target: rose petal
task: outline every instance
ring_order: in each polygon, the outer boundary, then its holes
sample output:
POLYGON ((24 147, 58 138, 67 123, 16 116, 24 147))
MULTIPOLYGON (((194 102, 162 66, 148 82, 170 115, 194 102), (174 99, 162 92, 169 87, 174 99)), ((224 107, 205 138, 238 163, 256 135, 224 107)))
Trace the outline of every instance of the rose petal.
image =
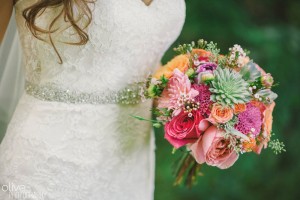
POLYGON ((176 148, 179 148, 189 143, 193 143, 198 139, 177 139, 170 136, 169 134, 165 133, 164 138, 176 148))
POLYGON ((202 142, 201 138, 196 141, 198 142, 196 142, 193 144, 192 144, 190 148, 195 159, 199 164, 203 164, 205 161, 205 157, 202 146, 202 142))
POLYGON ((203 135, 202 140, 202 146, 204 155, 206 155, 206 154, 212 143, 218 132, 218 131, 217 127, 213 126, 210 126, 205 132, 203 135))
POLYGON ((204 119, 200 121, 199 126, 199 131, 205 132, 204 131, 206 130, 208 130, 206 129, 210 126, 210 122, 206 119, 204 119))
POLYGON ((231 155, 223 162, 218 165, 217 167, 221 169, 226 169, 230 167, 235 163, 239 156, 235 151, 232 151, 231 155))

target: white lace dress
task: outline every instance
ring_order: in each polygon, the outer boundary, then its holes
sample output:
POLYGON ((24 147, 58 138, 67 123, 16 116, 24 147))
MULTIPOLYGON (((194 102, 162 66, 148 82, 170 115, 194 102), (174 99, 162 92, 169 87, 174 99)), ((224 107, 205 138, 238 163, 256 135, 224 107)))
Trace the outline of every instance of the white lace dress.
MULTIPOLYGON (((67 45, 61 41, 76 41, 76 36, 70 28, 57 32, 52 36, 55 44, 63 60, 63 64, 58 64, 58 58, 51 45, 33 37, 25 25, 22 15, 23 9, 33 4, 37 0, 20 0, 16 5, 16 18, 23 50, 27 86, 27 90, 21 98, 0 147, 0 200, 19 199, 72 200, 153 200, 154 186, 154 144, 153 131, 150 124, 133 119, 130 115, 139 115, 147 118, 151 118, 151 101, 132 103, 130 97, 126 103, 120 103, 114 99, 113 95, 121 99, 122 91, 135 82, 142 80, 158 66, 163 55, 180 33, 185 20, 185 0, 154 0, 148 8, 141 0, 97 0, 95 4, 91 5, 93 17, 92 22, 87 30, 91 40, 84 46, 67 45), (88 101, 93 97, 99 97, 104 99, 95 101, 88 101)), ((38 25, 45 26, 55 14, 55 9, 48 9, 38 19, 38 25)), ((63 20, 58 22, 59 27, 67 26, 63 20)))

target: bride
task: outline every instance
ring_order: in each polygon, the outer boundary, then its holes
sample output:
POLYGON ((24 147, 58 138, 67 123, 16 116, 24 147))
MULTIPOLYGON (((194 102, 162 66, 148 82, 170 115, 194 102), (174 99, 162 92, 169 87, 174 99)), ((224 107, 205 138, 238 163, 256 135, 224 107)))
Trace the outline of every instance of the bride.
POLYGON ((159 66, 162 56, 180 34, 185 18, 185 4, 184 0, 42 0, 0 0, 0 43, 4 42, 4 35, 13 7, 23 54, 22 65, 25 72, 25 88, 16 107, 0 147, 0 200, 16 199, 75 200, 146 200, 153 199, 154 185, 154 140, 151 125, 134 119, 129 115, 137 115, 150 118, 151 100, 143 100, 141 95, 142 89, 140 83, 159 66))

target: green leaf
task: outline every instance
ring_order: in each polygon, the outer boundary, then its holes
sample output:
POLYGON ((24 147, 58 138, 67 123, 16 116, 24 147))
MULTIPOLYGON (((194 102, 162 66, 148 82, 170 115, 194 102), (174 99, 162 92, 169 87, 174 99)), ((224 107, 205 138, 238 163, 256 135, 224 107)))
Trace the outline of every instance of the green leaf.
POLYGON ((225 131, 229 132, 229 133, 240 137, 247 141, 249 141, 249 138, 244 134, 232 127, 229 128, 225 131))

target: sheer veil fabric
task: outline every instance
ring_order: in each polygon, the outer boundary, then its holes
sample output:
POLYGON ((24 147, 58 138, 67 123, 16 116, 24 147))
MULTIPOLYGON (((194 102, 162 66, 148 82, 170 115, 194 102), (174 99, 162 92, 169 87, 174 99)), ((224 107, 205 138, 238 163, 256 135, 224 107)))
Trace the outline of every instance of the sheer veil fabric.
POLYGON ((16 24, 14 13, 13 13, 3 41, 0 47, 0 141, 1 141, 5 133, 8 124, 11 118, 20 97, 24 91, 24 77, 21 65, 22 61, 22 54, 16 24))

